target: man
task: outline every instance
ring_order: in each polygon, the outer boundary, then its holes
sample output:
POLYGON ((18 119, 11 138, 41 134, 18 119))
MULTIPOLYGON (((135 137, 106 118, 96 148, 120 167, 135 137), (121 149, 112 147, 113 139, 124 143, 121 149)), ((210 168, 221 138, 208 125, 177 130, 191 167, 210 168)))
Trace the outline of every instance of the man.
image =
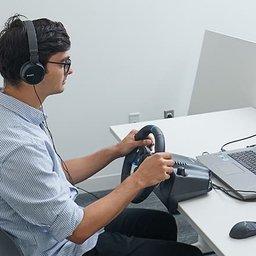
POLYGON ((139 146, 151 146, 153 140, 149 138, 139 141, 133 139, 137 131, 133 130, 118 144, 88 156, 71 160, 63 161, 56 151, 43 109, 43 102, 50 95, 63 92, 67 77, 72 73, 71 61, 69 55, 70 39, 62 23, 44 19, 31 21, 23 20, 25 17, 17 14, 9 18, 0 34, 0 71, 5 83, 4 91, 0 93, 0 208, 0 227, 7 231, 21 248, 26 256, 55 255, 74 255, 78 256, 85 255, 89 256, 96 255, 120 256, 155 255, 202 255, 198 249, 192 246, 176 242, 177 234, 177 228, 174 218, 168 213, 150 210, 138 209, 125 209, 140 190, 166 180, 173 171, 173 161, 169 152, 157 153, 147 158, 140 166, 136 172, 131 175, 109 194, 84 208, 79 207, 74 201, 78 192, 74 184, 89 178, 117 158, 124 156, 139 146))

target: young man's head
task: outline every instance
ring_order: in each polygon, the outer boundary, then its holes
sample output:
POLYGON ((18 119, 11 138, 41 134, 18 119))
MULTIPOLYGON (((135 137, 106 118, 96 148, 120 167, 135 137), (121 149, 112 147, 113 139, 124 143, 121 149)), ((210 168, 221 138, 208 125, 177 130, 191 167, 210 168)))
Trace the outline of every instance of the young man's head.
POLYGON ((66 30, 61 22, 56 22, 45 18, 33 20, 32 27, 36 32, 29 35, 28 27, 25 23, 26 18, 22 15, 16 14, 8 19, 3 30, 0 33, 0 72, 4 79, 6 84, 16 87, 21 86, 22 82, 33 84, 34 80, 29 78, 30 74, 28 74, 28 80, 24 78, 24 65, 25 63, 25 68, 29 67, 31 60, 31 56, 35 54, 38 55, 39 67, 43 67, 39 71, 48 74, 50 66, 48 65, 59 67, 67 76, 71 62, 66 53, 70 48, 71 42, 66 30), (34 50, 34 46, 29 45, 29 41, 32 40, 32 44, 36 43, 38 50, 38 52, 34 50), (26 66, 27 62, 28 66, 26 66))

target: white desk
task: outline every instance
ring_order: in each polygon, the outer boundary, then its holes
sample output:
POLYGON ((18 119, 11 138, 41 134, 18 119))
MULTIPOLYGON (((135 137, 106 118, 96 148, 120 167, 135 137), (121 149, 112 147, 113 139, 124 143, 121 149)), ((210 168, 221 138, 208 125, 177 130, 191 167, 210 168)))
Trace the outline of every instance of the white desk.
MULTIPOLYGON (((111 126, 110 130, 115 137, 119 140, 123 139, 131 129, 139 129, 149 124, 158 126, 164 132, 166 147, 166 151, 193 157, 200 155, 205 151, 213 153, 219 151, 222 145, 230 141, 248 136, 256 133, 256 109, 252 108, 244 108, 232 110, 222 111, 204 114, 149 121, 122 125, 111 126)), ((241 240, 233 239, 229 237, 229 232, 232 226, 236 223, 243 220, 256 220, 256 202, 242 202, 231 198, 219 191, 212 190, 208 194, 179 203, 179 211, 198 233, 201 238, 208 244, 217 255, 234 256, 239 256, 243 255, 248 256, 256 254, 256 236, 241 240)), ((248 145, 256 144, 256 138, 229 145, 224 149, 230 149, 244 147, 248 145)))

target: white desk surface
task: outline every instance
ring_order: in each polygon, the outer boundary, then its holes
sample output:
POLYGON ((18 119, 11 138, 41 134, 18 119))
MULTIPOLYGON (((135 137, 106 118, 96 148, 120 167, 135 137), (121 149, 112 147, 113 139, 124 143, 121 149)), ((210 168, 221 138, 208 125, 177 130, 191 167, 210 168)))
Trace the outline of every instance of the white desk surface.
MULTIPOLYGON (((245 108, 180 117, 128 124, 112 126, 110 128, 111 133, 119 140, 123 139, 131 129, 139 129, 149 124, 158 126, 163 131, 165 138, 165 147, 166 151, 189 156, 194 158, 206 151, 211 153, 220 151, 221 146, 227 142, 252 135, 256 133, 256 108, 245 108)), ((179 203, 179 211, 194 228, 209 246, 214 250, 217 255, 236 256, 246 255, 244 256, 256 255, 256 236, 240 240, 233 239, 229 237, 229 231, 235 223, 245 220, 252 220, 256 221, 256 202, 243 202, 229 197, 222 192, 213 190, 208 194, 179 203)), ((256 137, 239 143, 234 143, 224 148, 231 149, 244 147, 248 145, 256 144, 256 137)))

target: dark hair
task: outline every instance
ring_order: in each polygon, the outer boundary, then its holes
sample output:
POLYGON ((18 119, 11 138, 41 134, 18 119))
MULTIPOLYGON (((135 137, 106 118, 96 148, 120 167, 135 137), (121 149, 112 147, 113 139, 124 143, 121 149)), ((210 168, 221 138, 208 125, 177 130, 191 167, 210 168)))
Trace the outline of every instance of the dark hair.
MULTIPOLYGON (((21 80, 20 73, 20 69, 22 65, 30 60, 30 56, 26 29, 21 18, 26 19, 26 17, 20 14, 16 14, 9 18, 5 24, 4 29, 0 33, 0 72, 4 79, 13 85, 19 86, 21 80)), ((51 56, 59 52, 69 51, 71 43, 66 30, 61 22, 52 21, 45 18, 40 18, 42 19, 32 20, 36 31, 38 48, 39 61, 45 68, 47 63, 47 62, 51 56)))

